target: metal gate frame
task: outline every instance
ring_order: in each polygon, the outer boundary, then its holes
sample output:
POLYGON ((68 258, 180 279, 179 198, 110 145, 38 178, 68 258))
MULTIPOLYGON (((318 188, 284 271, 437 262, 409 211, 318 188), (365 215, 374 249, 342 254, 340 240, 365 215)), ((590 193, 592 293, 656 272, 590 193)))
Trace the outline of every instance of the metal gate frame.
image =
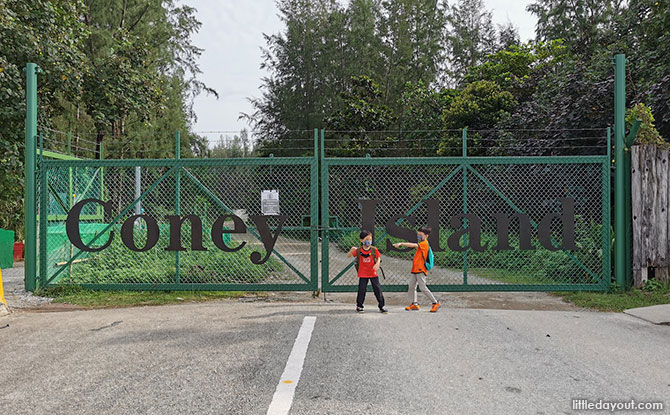
MULTIPOLYGON (((327 292, 357 292, 357 284, 339 285, 333 284, 353 266, 353 262, 333 276, 330 275, 329 263, 331 234, 338 226, 331 226, 331 219, 329 209, 329 185, 330 167, 335 166, 382 166, 405 165, 451 165, 456 167, 451 173, 429 192, 413 208, 404 214, 411 215, 422 201, 427 199, 446 183, 462 172, 463 212, 467 212, 468 173, 473 174, 510 206, 516 213, 524 213, 512 201, 476 170, 473 166, 483 165, 574 164, 592 164, 601 166, 602 232, 602 267, 597 276, 569 252, 564 250, 568 257, 597 280, 596 284, 467 284, 468 268, 468 251, 463 252, 463 284, 429 284, 430 289, 436 291, 608 291, 611 277, 610 194, 610 129, 607 128, 607 155, 590 156, 480 157, 467 157, 467 129, 463 129, 463 150, 462 157, 399 158, 325 158, 324 130, 321 131, 320 155, 321 175, 322 259, 322 291, 327 292)), ((384 291, 397 292, 407 291, 407 284, 384 284, 384 291)), ((531 224, 535 229, 538 225, 531 220, 531 224)))
MULTIPOLYGON (((26 273, 26 284, 38 288, 53 286, 59 276, 79 258, 84 251, 77 251, 53 273, 49 273, 47 265, 47 228, 49 220, 62 220, 62 215, 58 216, 46 214, 44 221, 37 212, 43 207, 48 206, 50 199, 60 200, 49 181, 51 172, 59 169, 75 171, 79 168, 95 168, 102 178, 102 170, 117 167, 161 167, 167 170, 130 204, 122 208, 107 225, 88 244, 92 244, 114 226, 165 179, 172 176, 175 180, 175 190, 174 211, 176 215, 193 212, 180 212, 181 188, 182 178, 191 182, 207 196, 209 200, 226 214, 233 212, 229 207, 185 168, 191 167, 266 166, 303 166, 309 168, 309 190, 310 214, 301 218, 303 226, 283 227, 283 231, 309 231, 310 250, 309 254, 310 274, 305 276, 291 262, 275 249, 271 255, 289 268, 305 282, 298 283, 180 283, 180 251, 175 251, 175 280, 171 283, 133 283, 121 284, 109 283, 105 284, 89 283, 81 284, 84 288, 115 290, 217 290, 244 291, 316 291, 318 287, 318 244, 319 240, 318 211, 318 131, 314 129, 314 142, 315 148, 313 157, 284 157, 221 159, 181 159, 178 149, 175 159, 116 160, 112 159, 100 160, 55 160, 45 159, 43 150, 38 152, 36 173, 37 181, 35 200, 37 207, 35 217, 37 232, 35 243, 38 249, 36 276, 35 281, 29 281, 30 276, 26 273)), ((249 233, 260 240, 260 236, 253 227, 247 227, 249 233)), ((181 147, 178 133, 176 149, 181 147)), ((59 204, 65 210, 65 206, 61 200, 59 204)), ((104 191, 101 184, 100 192, 104 191)))

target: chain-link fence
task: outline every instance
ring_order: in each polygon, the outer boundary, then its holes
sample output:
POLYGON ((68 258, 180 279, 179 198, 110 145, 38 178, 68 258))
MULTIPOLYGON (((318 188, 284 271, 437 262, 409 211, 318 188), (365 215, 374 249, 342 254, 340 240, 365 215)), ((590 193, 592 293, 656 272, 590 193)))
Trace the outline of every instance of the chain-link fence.
POLYGON ((40 154, 36 188, 38 256, 37 279, 40 287, 68 284, 111 289, 317 290, 320 270, 322 291, 354 291, 358 276, 346 251, 358 244, 363 225, 374 231, 374 243, 382 253, 383 284, 388 291, 405 291, 414 251, 393 249, 392 243, 413 239, 420 225, 433 228, 429 241, 435 255, 435 267, 429 272, 429 283, 434 290, 451 291, 486 290, 605 290, 610 284, 610 187, 609 136, 602 131, 560 132, 529 131, 518 133, 439 131, 440 147, 430 143, 435 132, 415 132, 412 141, 391 141, 381 132, 321 132, 320 146, 315 141, 311 151, 300 156, 202 159, 139 160, 84 160, 57 153, 40 154), (386 140, 387 144, 370 151, 376 140, 386 140), (566 138, 564 147, 547 136, 566 138), (574 146, 581 139, 587 144, 574 146))
POLYGON ((266 159, 102 160, 42 160, 39 171, 38 186, 39 274, 40 287, 58 284, 78 284, 95 288, 275 290, 316 290, 317 244, 317 164, 314 158, 270 158, 266 159), (261 196, 265 190, 280 197, 270 215, 264 215, 261 196), (75 243, 78 237, 81 241, 80 247, 75 243))
MULTIPOLYGON (((435 257, 435 266, 428 274, 429 286, 438 291, 517 290, 606 290, 610 282, 610 168, 607 134, 603 129, 597 135, 605 144, 584 155, 581 147, 575 155, 555 156, 468 156, 466 144, 461 146, 462 156, 440 157, 351 157, 340 149, 331 150, 332 157, 322 157, 322 222, 325 226, 322 248, 322 283, 324 291, 356 291, 357 275, 351 259, 346 258, 347 250, 358 245, 362 222, 374 235, 374 244, 382 254, 382 283, 386 291, 406 291, 415 249, 394 249, 392 243, 415 239, 418 227, 429 226, 432 230, 429 241, 435 257)), ((341 132, 324 133, 325 142, 344 142, 341 132)), ((531 154, 542 153, 540 142, 534 141, 528 150, 531 154)), ((483 137, 489 133, 478 132, 470 136, 483 137)))

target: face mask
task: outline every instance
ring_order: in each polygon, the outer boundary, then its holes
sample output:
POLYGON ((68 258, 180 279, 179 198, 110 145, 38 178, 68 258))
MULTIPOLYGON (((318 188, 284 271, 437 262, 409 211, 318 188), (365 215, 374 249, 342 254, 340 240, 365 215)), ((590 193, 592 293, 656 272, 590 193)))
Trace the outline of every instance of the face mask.
POLYGON ((366 248, 371 246, 372 242, 370 241, 364 241, 360 244, 365 247, 366 247, 366 248))
POLYGON ((418 242, 422 242, 424 239, 424 237, 419 235, 417 237, 418 242))

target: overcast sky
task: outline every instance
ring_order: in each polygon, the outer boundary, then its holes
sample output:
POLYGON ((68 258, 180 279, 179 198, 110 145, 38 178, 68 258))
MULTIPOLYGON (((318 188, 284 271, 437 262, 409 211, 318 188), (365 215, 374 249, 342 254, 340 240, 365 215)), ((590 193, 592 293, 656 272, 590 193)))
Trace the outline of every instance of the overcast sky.
MULTIPOLYGON (((276 33, 283 29, 277 14, 275 0, 254 0, 244 1, 222 0, 182 0, 198 10, 197 17, 202 23, 201 31, 193 37, 194 44, 204 50, 200 60, 200 67, 203 72, 199 78, 219 93, 219 100, 212 96, 202 95, 195 99, 194 107, 198 118, 194 127, 194 131, 238 131, 247 126, 245 122, 237 119, 240 112, 251 113, 251 106, 246 97, 258 97, 262 94, 259 89, 264 72, 259 68, 261 61, 260 47, 265 45, 263 33, 276 33)), ((529 1, 483 0, 488 9, 492 10, 494 23, 501 24, 510 21, 518 27, 522 42, 531 39, 534 35, 535 18, 524 10, 529 1)), ((207 134, 211 141, 218 138, 219 134, 207 134)))

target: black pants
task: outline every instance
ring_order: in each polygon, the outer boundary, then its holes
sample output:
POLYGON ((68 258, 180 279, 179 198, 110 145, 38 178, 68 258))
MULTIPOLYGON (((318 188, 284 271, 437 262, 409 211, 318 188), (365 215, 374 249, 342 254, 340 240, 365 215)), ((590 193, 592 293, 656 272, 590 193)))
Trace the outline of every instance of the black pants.
POLYGON ((384 307, 385 303, 378 276, 373 278, 359 278, 358 292, 357 299, 357 306, 362 308, 365 300, 368 280, 371 282, 375 296, 378 302, 378 307, 380 308, 384 307))

